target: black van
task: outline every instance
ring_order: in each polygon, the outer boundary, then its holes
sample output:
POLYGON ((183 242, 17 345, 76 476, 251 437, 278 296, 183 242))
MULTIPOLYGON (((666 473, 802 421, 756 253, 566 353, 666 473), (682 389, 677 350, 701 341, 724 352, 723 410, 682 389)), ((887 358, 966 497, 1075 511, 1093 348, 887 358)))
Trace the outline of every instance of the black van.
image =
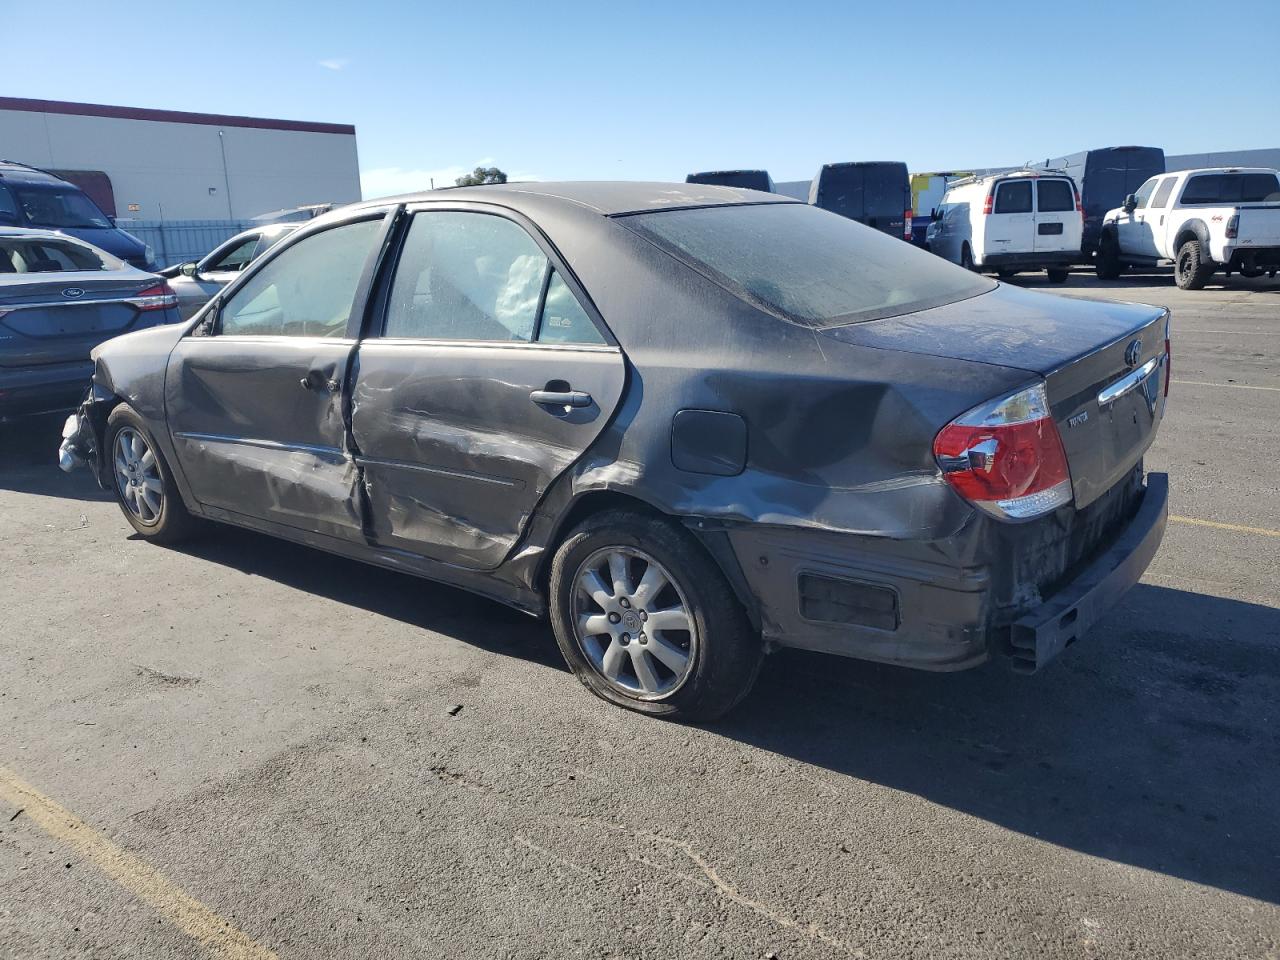
POLYGON ((1076 183, 1081 195, 1084 217, 1081 252, 1087 260, 1095 254, 1104 216, 1109 210, 1122 206, 1126 197, 1151 177, 1165 172, 1165 157, 1162 148, 1138 146, 1120 146, 1089 150, 1032 164, 1030 168, 1060 170, 1069 174, 1076 183))
POLYGON ((770 193, 774 192, 774 184, 768 172, 764 170, 728 170, 697 173, 689 174, 686 178, 686 183, 697 184, 717 185, 749 189, 770 193))
POLYGON ((908 241, 912 240, 912 207, 910 181, 906 165, 902 162, 844 162, 824 165, 811 183, 809 199, 810 204, 828 210, 908 241))

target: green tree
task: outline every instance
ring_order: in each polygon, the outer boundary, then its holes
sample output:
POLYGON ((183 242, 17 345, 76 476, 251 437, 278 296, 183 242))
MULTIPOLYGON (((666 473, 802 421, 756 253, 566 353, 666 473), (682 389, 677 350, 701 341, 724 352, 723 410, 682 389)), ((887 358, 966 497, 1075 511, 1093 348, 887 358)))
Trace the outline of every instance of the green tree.
POLYGON ((496 167, 477 167, 473 172, 455 180, 456 186, 472 186, 476 185, 506 183, 508 179, 507 174, 496 167))

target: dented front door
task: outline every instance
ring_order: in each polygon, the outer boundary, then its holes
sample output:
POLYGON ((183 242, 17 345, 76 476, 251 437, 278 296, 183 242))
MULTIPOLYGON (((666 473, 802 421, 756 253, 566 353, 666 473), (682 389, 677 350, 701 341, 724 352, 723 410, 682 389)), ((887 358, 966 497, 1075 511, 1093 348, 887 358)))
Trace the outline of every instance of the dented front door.
POLYGON ((383 213, 305 235, 286 247, 230 292, 211 331, 186 336, 171 354, 166 381, 167 418, 183 474, 196 501, 213 512, 224 511, 233 518, 260 520, 347 540, 362 540, 359 471, 349 448, 344 413, 349 371, 375 254, 384 238, 383 213))

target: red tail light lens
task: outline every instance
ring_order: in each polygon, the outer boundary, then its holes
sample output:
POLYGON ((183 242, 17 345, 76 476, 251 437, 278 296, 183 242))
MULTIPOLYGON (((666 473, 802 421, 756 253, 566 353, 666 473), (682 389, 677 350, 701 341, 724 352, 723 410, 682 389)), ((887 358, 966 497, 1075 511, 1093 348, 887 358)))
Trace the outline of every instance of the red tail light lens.
POLYGON ((129 302, 142 312, 171 308, 177 306, 177 295, 166 281, 140 291, 134 297, 129 298, 129 302))
POLYGON ((957 493, 980 509, 1002 520, 1025 520, 1041 516, 1072 501, 1069 467, 1057 427, 1052 419, 1043 383, 1031 388, 971 410, 942 429, 934 440, 934 453, 947 481, 957 493))
POLYGON ((904 239, 911 240, 913 232, 913 210, 909 208, 904 212, 904 239))
POLYGON ((1238 237, 1239 215, 1235 214, 1230 217, 1225 228, 1225 237, 1229 239, 1234 239, 1238 237))
POLYGON ((1166 318, 1165 339, 1164 386, 1164 395, 1167 399, 1172 374, 1171 341, 1171 318, 1166 318))
POLYGON ((995 187, 993 186, 985 199, 983 209, 982 211, 983 215, 991 215, 993 207, 995 187))

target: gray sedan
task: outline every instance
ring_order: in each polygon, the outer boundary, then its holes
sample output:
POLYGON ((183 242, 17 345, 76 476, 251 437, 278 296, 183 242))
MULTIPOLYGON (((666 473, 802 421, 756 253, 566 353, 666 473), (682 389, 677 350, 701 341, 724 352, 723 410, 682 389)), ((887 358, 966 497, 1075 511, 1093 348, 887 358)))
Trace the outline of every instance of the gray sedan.
POLYGON ((257 260, 190 323, 118 339, 99 349, 92 392, 69 428, 64 453, 89 460, 142 538, 172 543, 206 520, 234 524, 474 591, 549 620, 569 666, 602 699, 650 715, 705 720, 729 710, 749 689, 768 649, 790 646, 933 670, 957 670, 999 657, 1021 672, 1037 671, 1083 634, 1138 579, 1160 543, 1167 514, 1167 479, 1141 465, 1165 409, 1169 313, 1161 308, 1067 300, 1000 285, 833 213, 755 190, 680 184, 579 183, 484 186, 366 202, 317 218, 257 260))
POLYGON ((253 260, 298 228, 299 224, 287 223, 253 228, 239 233, 221 244, 199 261, 191 261, 167 268, 159 273, 169 281, 178 298, 180 312, 183 319, 191 317, 212 297, 238 276, 253 260))

